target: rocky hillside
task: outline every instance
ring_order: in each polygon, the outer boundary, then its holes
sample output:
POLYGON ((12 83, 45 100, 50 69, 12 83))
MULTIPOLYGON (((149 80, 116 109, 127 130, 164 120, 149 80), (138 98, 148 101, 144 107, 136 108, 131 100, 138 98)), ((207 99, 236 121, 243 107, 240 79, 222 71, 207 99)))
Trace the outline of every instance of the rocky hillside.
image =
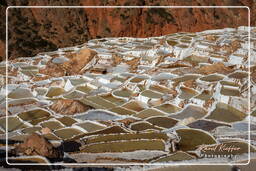
MULTIPOLYGON (((21 56, 33 56, 39 52, 56 50, 58 48, 80 44, 94 38, 109 37, 120 37, 124 36, 141 37, 158 36, 178 32, 195 32, 210 29, 233 27, 237 27, 248 23, 247 16, 247 9, 159 9, 91 9, 80 8, 82 9, 9 9, 9 57, 14 58, 21 56)), ((5 10, 7 6, 23 5, 34 6, 58 5, 60 6, 64 5, 69 6, 77 5, 81 6, 90 5, 121 5, 125 6, 134 5, 142 6, 163 5, 172 5, 176 6, 181 5, 205 6, 210 5, 215 6, 250 6, 252 15, 255 15, 255 6, 253 0, 238 0, 234 1, 226 0, 218 0, 210 2, 206 0, 196 0, 191 3, 190 1, 160 0, 156 1, 150 0, 123 0, 117 2, 113 0, 96 1, 90 0, 76 0, 70 1, 66 0, 58 1, 49 0, 45 1, 39 0, 35 1, 31 0, 16 1, 12 0, 2 0, 0 12, 2 16, 5 16, 5 10)), ((0 28, 0 58, 4 58, 5 46, 5 18, 1 16, 0 28)), ((252 25, 255 25, 255 17, 252 16, 252 25)))

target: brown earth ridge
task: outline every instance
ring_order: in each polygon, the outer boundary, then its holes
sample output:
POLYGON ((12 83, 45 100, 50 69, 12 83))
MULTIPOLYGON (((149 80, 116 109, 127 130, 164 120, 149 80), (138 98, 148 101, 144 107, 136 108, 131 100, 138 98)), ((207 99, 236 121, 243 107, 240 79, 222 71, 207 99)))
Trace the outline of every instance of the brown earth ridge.
MULTIPOLYGON (((14 9, 12 8, 8 10, 8 52, 9 59, 28 56, 33 56, 40 52, 56 50, 58 48, 66 47, 84 43, 88 40, 96 38, 111 37, 147 37, 164 35, 179 32, 196 32, 211 29, 244 26, 248 25, 248 9, 244 8, 216 8, 212 9, 202 8, 172 9, 165 9, 161 8, 151 9, 142 8, 138 9, 130 9, 126 8, 120 9, 116 8, 92 9, 85 8, 67 9, 55 9, 36 8, 30 9, 14 9)), ((192 1, 180 0, 139 0, 119 0, 121 1, 111 0, 98 1, 90 0, 75 0, 71 1, 65 0, 58 1, 50 0, 24 0, 20 1, 10 0, 3 0, 0 4, 0 12, 1 16, 0 29, 0 60, 5 60, 5 40, 6 36, 5 29, 5 11, 8 6, 86 6, 90 5, 99 6, 121 6, 130 6, 134 5, 139 6, 224 6, 248 6, 251 11, 251 25, 255 26, 256 20, 256 6, 254 0, 217 0, 213 1, 205 0, 196 0, 192 1)))

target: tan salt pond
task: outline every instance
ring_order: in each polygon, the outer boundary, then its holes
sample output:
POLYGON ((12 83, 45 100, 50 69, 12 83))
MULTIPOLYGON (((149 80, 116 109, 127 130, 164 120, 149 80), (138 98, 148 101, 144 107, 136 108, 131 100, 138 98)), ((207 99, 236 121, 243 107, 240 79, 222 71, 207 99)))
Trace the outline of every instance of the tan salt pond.
POLYGON ((63 88, 59 87, 50 87, 48 90, 47 94, 45 95, 48 97, 52 97, 61 95, 65 93, 65 90, 63 88))
POLYGON ((128 133, 128 130, 124 129, 123 127, 117 126, 110 126, 112 127, 108 127, 102 130, 100 130, 90 133, 86 133, 86 135, 92 135, 107 134, 114 134, 119 133, 117 134, 124 133, 128 133))
POLYGON ((184 60, 189 62, 195 65, 198 65, 200 63, 208 63, 209 57, 198 56, 192 55, 190 56, 189 56, 185 58, 184 59, 184 60))
POLYGON ((159 93, 149 90, 146 90, 144 91, 139 95, 143 96, 153 99, 158 99, 162 97, 163 95, 159 93))
POLYGON ((107 109, 112 108, 116 106, 115 104, 108 101, 104 99, 99 96, 89 96, 91 97, 86 96, 88 97, 78 100, 81 102, 84 104, 85 104, 92 107, 92 108, 99 109, 107 109))
POLYGON ((178 148, 181 150, 186 151, 195 150, 197 149, 199 145, 216 144, 216 140, 209 134, 206 133, 202 131, 195 129, 180 129, 176 131, 179 137, 181 138, 178 144, 178 148))
POLYGON ((110 109, 110 111, 121 115, 134 115, 136 112, 132 110, 126 109, 128 108, 120 107, 117 107, 110 109))
POLYGON ((150 123, 146 121, 140 121, 138 122, 132 123, 130 126, 131 129, 135 131, 139 131, 152 130, 161 130, 162 128, 155 127, 155 126, 150 123))
POLYGON ((86 79, 82 78, 73 78, 75 79, 70 79, 71 84, 75 86, 86 83, 88 81, 86 79))
POLYGON ((188 45, 184 44, 179 44, 175 46, 178 46, 176 47, 184 48, 188 48, 188 45))
MULTIPOLYGON (((7 117, 8 128, 8 132, 10 132, 23 128, 27 128, 28 126, 22 122, 16 117, 7 117)), ((2 118, 0 118, 0 127, 4 130, 6 130, 6 118, 4 117, 2 118)))
POLYGON ((125 78, 121 77, 115 77, 111 79, 111 82, 117 81, 121 82, 125 82, 127 80, 125 78))
POLYGON ((167 40, 167 42, 170 46, 174 46, 178 44, 178 42, 174 40, 169 40, 171 39, 167 40))
POLYGON ((232 107, 227 104, 223 103, 218 103, 216 106, 216 107, 210 114, 207 118, 225 122, 229 123, 231 122, 240 121, 244 119, 247 115, 244 113, 232 107))
POLYGON ((232 73, 228 76, 229 78, 242 79, 248 77, 248 72, 238 72, 240 71, 232 73))
POLYGON ((30 127, 22 129, 21 132, 25 134, 29 134, 33 133, 37 131, 39 131, 43 128, 39 126, 34 126, 36 127, 30 127))
POLYGON ((158 92, 165 94, 170 94, 174 92, 174 91, 168 88, 162 86, 156 85, 150 85, 149 89, 153 91, 158 92))
POLYGON ((130 82, 135 83, 139 83, 147 79, 146 77, 141 77, 143 76, 140 77, 139 76, 132 78, 130 81, 130 82))
POLYGON ((39 68, 36 66, 30 65, 32 66, 22 66, 21 69, 28 70, 35 70, 39 68))
POLYGON ((139 112, 145 109, 146 106, 147 105, 139 101, 131 101, 127 103, 122 106, 123 107, 127 109, 134 110, 132 111, 139 112))
POLYGON ((153 108, 148 108, 150 109, 146 109, 142 111, 137 114, 134 115, 134 117, 142 118, 143 119, 148 118, 154 116, 166 116, 166 114, 160 111, 153 108))
POLYGON ((106 94, 108 95, 101 95, 100 97, 104 99, 117 105, 121 105, 125 103, 126 102, 122 99, 117 98, 115 97, 111 94, 106 94))
POLYGON ((186 34, 185 36, 182 37, 182 39, 184 39, 184 40, 192 40, 192 38, 194 35, 188 35, 186 34), (192 37, 191 36, 192 36, 192 37))
POLYGON ((65 128, 61 129, 54 131, 54 135, 55 134, 62 139, 68 139, 80 134, 83 134, 83 132, 77 129, 73 128, 65 128))
POLYGON ((55 130, 60 129, 65 127, 58 121, 47 121, 40 124, 40 125, 45 128, 48 128, 52 130, 55 130))
POLYGON ((29 89, 22 88, 18 88, 14 90, 8 94, 8 98, 17 99, 26 98, 33 97, 33 95, 29 89))
POLYGON ((224 87, 226 86, 222 86, 220 93, 223 95, 230 96, 240 96, 240 93, 239 89, 224 87))
POLYGON ((8 100, 7 104, 8 103, 9 108, 17 106, 24 106, 22 105, 26 106, 24 105, 34 104, 38 102, 38 101, 37 99, 32 97, 33 98, 26 98, 18 99, 8 100))
POLYGON ((32 110, 18 114, 18 115, 22 120, 27 121, 32 121, 36 119, 47 118, 51 115, 48 111, 41 109, 34 109, 36 110, 32 110))
POLYGON ((148 133, 129 133, 121 134, 103 135, 99 135, 94 137, 90 137, 85 139, 87 144, 94 143, 107 142, 112 141, 129 140, 152 139, 161 139, 166 141, 170 138, 164 133, 150 132, 148 133))
POLYGON ((224 85, 230 86, 239 87, 239 84, 231 81, 220 81, 221 84, 224 85))
POLYGON ((69 99, 78 99, 83 97, 84 95, 84 94, 80 92, 75 90, 76 91, 74 91, 63 96, 64 98, 69 99))
POLYGON ((202 93, 195 97, 196 98, 202 100, 208 100, 212 97, 213 93, 212 92, 208 90, 204 90, 202 93))
POLYGON ((81 99, 79 101, 84 104, 91 107, 91 108, 98 109, 106 109, 104 107, 92 102, 92 101, 89 100, 85 98, 81 99))
POLYGON ((163 141, 161 140, 146 140, 134 141, 130 140, 132 141, 114 142, 106 142, 98 144, 92 144, 84 146, 81 147, 81 152, 97 153, 110 152, 125 152, 139 150, 157 150, 164 151, 165 149, 165 145, 163 141))
POLYGON ((174 126, 175 126, 178 121, 174 119, 167 117, 157 116, 155 117, 151 117, 145 120, 152 124, 160 127, 166 128, 170 128, 174 126))
POLYGON ((25 75, 32 77, 37 75, 39 72, 39 70, 37 69, 30 69, 32 70, 28 69, 22 69, 20 72, 25 75))
POLYGON ((208 82, 213 82, 222 80, 224 77, 225 76, 214 74, 210 75, 208 75, 200 78, 200 80, 208 82))
POLYGON ((200 75, 191 74, 187 74, 187 75, 179 77, 172 79, 173 81, 178 82, 184 82, 190 80, 194 80, 200 77, 200 75))
POLYGON ((181 93, 178 97, 182 99, 189 99, 198 94, 195 90, 185 87, 180 87, 181 93))
POLYGON ((186 44, 190 44, 192 42, 189 40, 184 40, 182 39, 179 41, 186 44))
POLYGON ((50 117, 46 117, 30 120, 32 121, 29 121, 30 124, 35 125, 36 125, 41 122, 46 121, 54 117, 52 116, 48 116, 50 117))
POLYGON ((163 104, 154 108, 158 109, 162 111, 170 114, 175 113, 181 110, 182 109, 172 104, 163 104))
POLYGON ((88 96, 90 97, 86 97, 85 99, 95 104, 97 104, 97 105, 102 107, 103 108, 107 109, 116 107, 116 106, 115 104, 104 99, 99 96, 88 96))
POLYGON ((93 132, 107 128, 106 127, 106 126, 101 124, 97 124, 93 122, 87 121, 86 122, 75 124, 78 126, 84 129, 88 132, 93 132))
POLYGON ((169 115, 173 118, 182 120, 183 119, 187 118, 192 117, 196 119, 198 119, 204 117, 207 113, 207 111, 203 108, 198 106, 192 105, 188 105, 187 107, 180 112, 174 115, 169 115))
POLYGON ((34 76, 39 73, 39 70, 37 66, 24 66, 23 68, 22 66, 20 72, 24 74, 24 75, 31 76, 31 77, 34 76))
POLYGON ((84 121, 85 120, 90 120, 97 121, 95 120, 102 121, 115 120, 121 119, 125 118, 115 113, 105 110, 91 110, 85 113, 78 114, 74 116, 75 119, 79 119, 84 121))
POLYGON ((79 86, 75 89, 77 90, 87 94, 89 93, 94 89, 92 87, 86 86, 79 86))
POLYGON ((132 96, 133 94, 134 93, 130 90, 126 88, 125 88, 121 90, 115 90, 113 93, 113 95, 120 97, 122 97, 127 98, 132 96))
POLYGON ((222 126, 226 126, 230 127, 230 125, 216 122, 207 120, 203 120, 203 119, 201 120, 196 120, 196 121, 189 124, 187 126, 191 128, 199 129, 207 131, 211 131, 218 127, 222 126))
POLYGON ((58 120, 63 124, 67 126, 70 126, 74 124, 75 122, 76 124, 76 120, 74 120, 74 119, 70 117, 65 116, 61 118, 55 118, 58 120))

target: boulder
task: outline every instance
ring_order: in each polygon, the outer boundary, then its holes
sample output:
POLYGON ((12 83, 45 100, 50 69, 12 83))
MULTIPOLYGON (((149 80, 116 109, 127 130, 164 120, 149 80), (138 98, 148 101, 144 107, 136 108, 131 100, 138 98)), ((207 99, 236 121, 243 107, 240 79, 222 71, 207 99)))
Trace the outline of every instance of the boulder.
POLYGON ((27 137, 27 139, 23 142, 25 143, 20 144, 15 147, 15 152, 18 153, 22 153, 25 155, 30 155, 28 156, 34 155, 38 155, 43 156, 49 158, 62 158, 63 156, 62 152, 60 151, 52 145, 49 141, 39 134, 34 133, 27 137))

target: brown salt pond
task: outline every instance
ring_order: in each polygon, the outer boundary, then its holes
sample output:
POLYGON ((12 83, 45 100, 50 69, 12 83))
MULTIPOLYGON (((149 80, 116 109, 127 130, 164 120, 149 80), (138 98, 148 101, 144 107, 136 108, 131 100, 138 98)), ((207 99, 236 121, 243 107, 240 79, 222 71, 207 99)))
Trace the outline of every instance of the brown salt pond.
POLYGON ((216 106, 216 108, 211 112, 209 116, 207 116, 208 119, 212 119, 214 120, 221 121, 229 123, 237 121, 240 121, 244 119, 247 115, 244 113, 226 104, 222 103, 218 103, 216 106))

